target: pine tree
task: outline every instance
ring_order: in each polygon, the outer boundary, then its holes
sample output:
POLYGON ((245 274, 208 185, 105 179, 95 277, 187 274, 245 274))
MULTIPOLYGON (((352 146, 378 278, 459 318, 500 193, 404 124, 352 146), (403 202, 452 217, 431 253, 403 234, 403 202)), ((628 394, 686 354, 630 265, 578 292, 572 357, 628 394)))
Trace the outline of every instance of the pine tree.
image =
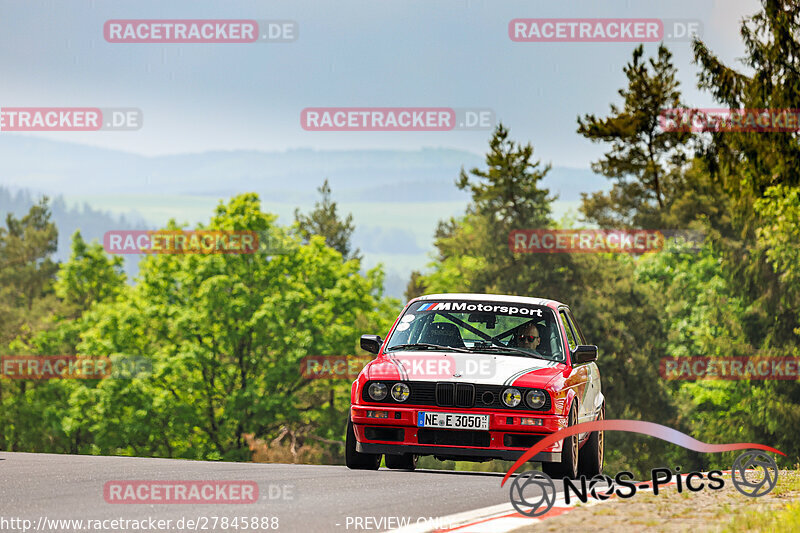
POLYGON ((31 310, 36 300, 52 292, 52 285, 58 265, 49 258, 56 251, 58 233, 55 225, 50 219, 50 212, 47 205, 48 199, 44 196, 38 204, 31 207, 29 213, 19 220, 10 213, 6 215, 6 228, 0 227, 0 288, 3 306, 6 310, 17 309, 31 310))
POLYGON ((604 227, 633 227, 656 228, 664 227, 664 215, 680 189, 681 177, 680 171, 687 158, 685 147, 691 135, 686 131, 662 131, 660 117, 664 109, 681 107, 679 85, 669 51, 662 43, 659 47, 657 58, 643 60, 644 50, 641 44, 634 50, 632 60, 623 69, 628 81, 628 86, 617 91, 623 99, 623 107, 611 104, 611 115, 602 119, 590 114, 578 119, 578 133, 594 142, 610 143, 611 147, 604 157, 591 165, 594 171, 615 181, 609 193, 597 192, 590 195, 583 194, 582 212, 587 219, 604 227))
POLYGON ((337 204, 331 198, 331 189, 327 179, 318 190, 322 197, 321 202, 316 202, 313 210, 307 215, 300 214, 299 209, 295 210, 295 218, 299 228, 301 236, 307 241, 311 235, 319 235, 324 237, 328 246, 340 252, 345 260, 354 259, 360 259, 358 249, 352 250, 351 238, 354 228, 352 214, 348 214, 344 219, 340 219, 337 213, 337 204))
MULTIPOLYGON (((746 20, 740 28, 746 51, 742 61, 754 73, 748 76, 725 64, 699 39, 693 42, 695 61, 701 68, 698 74, 699 86, 711 92, 718 101, 732 108, 759 109, 800 109, 800 11, 797 0, 762 0, 763 10, 746 20)), ((780 132, 771 133, 721 132, 713 134, 713 140, 706 154, 712 166, 727 188, 738 197, 746 197, 751 193, 761 196, 768 186, 783 183, 794 186, 800 184, 800 142, 795 134, 780 132), (747 172, 742 169, 742 155, 748 164, 747 172)), ((750 213, 749 202, 743 211, 750 213)))
POLYGON ((472 198, 464 218, 441 221, 435 233, 435 241, 441 266, 431 275, 413 280, 417 291, 424 287, 425 293, 440 287, 456 288, 470 292, 484 292, 523 295, 545 295, 557 299, 567 296, 572 261, 568 254, 530 254, 516 253, 509 248, 509 234, 514 230, 549 228, 553 226, 550 205, 555 198, 540 183, 551 167, 533 158, 534 148, 530 143, 523 144, 512 141, 508 129, 500 123, 493 133, 485 159, 485 169, 475 168, 468 172, 462 170, 456 183, 459 188, 471 192, 472 198))
POLYGON ((490 220, 492 223, 504 226, 517 225, 536 227, 543 227, 548 224, 550 215, 550 202, 555 199, 548 197, 549 191, 540 187, 540 182, 551 168, 549 164, 540 168, 540 161, 532 160, 534 149, 530 143, 523 145, 516 143, 509 138, 509 130, 500 123, 496 129, 490 142, 485 161, 487 166, 486 170, 475 168, 468 173, 462 169, 457 184, 459 190, 468 190, 472 196, 471 211, 490 220), (470 175, 477 179, 471 180, 470 175))

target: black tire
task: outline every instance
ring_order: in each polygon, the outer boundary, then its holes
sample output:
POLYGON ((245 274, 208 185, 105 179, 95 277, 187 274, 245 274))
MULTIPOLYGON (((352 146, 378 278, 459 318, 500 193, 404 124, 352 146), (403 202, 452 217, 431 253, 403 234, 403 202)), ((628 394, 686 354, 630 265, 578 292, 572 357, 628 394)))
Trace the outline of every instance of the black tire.
MULTIPOLYGON (((562 458, 560 462, 542 462, 542 471, 553 479, 561 479, 565 478, 574 479, 578 477, 579 461, 578 436, 577 434, 564 440, 561 455, 562 458)), ((577 424, 577 412, 574 403, 570 410, 568 426, 573 426, 577 424)))
MULTIPOLYGON (((602 431, 597 431, 591 433, 587 441, 580 450, 579 457, 579 474, 588 478, 602 474, 604 457, 604 436, 602 431)), ((597 420, 604 420, 604 407, 602 407, 597 420)))
POLYGON ((378 470, 381 462, 381 454, 369 454, 356 451, 356 438, 354 432, 352 421, 348 419, 346 437, 345 455, 346 465, 349 469, 362 470, 378 470))
POLYGON ((416 468, 418 456, 413 454, 405 454, 401 455, 385 454, 384 457, 386 467, 390 469, 405 470, 412 471, 416 468))

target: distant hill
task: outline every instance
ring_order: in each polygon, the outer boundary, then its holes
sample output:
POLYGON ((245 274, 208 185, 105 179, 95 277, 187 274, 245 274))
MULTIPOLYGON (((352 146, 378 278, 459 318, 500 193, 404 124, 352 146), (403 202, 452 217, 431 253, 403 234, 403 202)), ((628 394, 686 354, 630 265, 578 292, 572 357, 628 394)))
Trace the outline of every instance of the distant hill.
MULTIPOLYGON (((104 232, 114 229, 143 229, 147 228, 145 221, 134 212, 126 216, 115 216, 107 212, 95 209, 86 204, 79 207, 69 207, 65 201, 63 194, 55 197, 49 197, 49 203, 52 219, 55 223, 58 230, 58 251, 55 256, 59 260, 65 260, 69 258, 70 243, 71 237, 79 228, 84 239, 88 241, 95 239, 102 243, 104 232)), ((27 214, 31 206, 38 202, 42 196, 29 190, 14 190, 0 185, 0 224, 5 225, 6 214, 10 213, 19 218, 27 214)))
MULTIPOLYGON (((329 178, 337 200, 345 202, 373 201, 380 202, 436 202, 466 200, 466 195, 456 189, 454 182, 462 166, 467 169, 483 165, 483 157, 467 151, 443 148, 426 148, 414 151, 388 150, 347 150, 329 151, 299 149, 277 152, 243 150, 147 157, 114 150, 16 135, 3 134, 0 138, 0 160, 4 161, 0 184, 71 195, 145 194, 164 195, 184 195, 228 197, 246 191, 260 192, 265 200, 304 204, 316 199, 316 189, 325 178, 329 178)), ((607 187, 606 180, 587 169, 554 167, 545 180, 545 185, 559 195, 559 201, 577 201, 580 191, 588 192, 607 187)))
MULTIPOLYGON (((328 177, 342 214, 353 213, 356 227, 352 242, 364 255, 366 268, 382 261, 386 268, 386 288, 389 295, 401 297, 411 270, 424 268, 430 260, 433 233, 438 221, 464 212, 470 195, 457 189, 454 183, 462 168, 484 167, 483 155, 449 148, 426 148, 413 151, 391 150, 330 150, 297 149, 280 152, 241 150, 149 157, 103 148, 3 133, 0 137, 0 211, 23 215, 42 192, 53 198, 52 211, 60 232, 57 259, 67 259, 71 234, 79 227, 86 239, 100 238, 109 229, 141 229, 162 226, 170 218, 191 223, 209 220, 218 201, 245 192, 258 192, 266 210, 280 215, 280 223, 291 223, 295 206, 307 212, 320 197, 316 189, 328 177)), ((587 169, 553 167, 542 184, 559 197, 553 207, 555 218, 576 207, 582 193, 608 188, 608 181, 587 169)), ((126 272, 136 273, 136 256, 126 257, 126 272)))

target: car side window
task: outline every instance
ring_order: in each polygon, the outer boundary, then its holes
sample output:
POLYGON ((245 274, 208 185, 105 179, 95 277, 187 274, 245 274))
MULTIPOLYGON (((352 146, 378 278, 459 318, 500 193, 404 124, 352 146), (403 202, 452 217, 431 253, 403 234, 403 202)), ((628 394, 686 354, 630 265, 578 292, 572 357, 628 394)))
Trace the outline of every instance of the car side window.
POLYGON ((568 342, 570 350, 574 350, 577 346, 577 343, 575 337, 564 310, 560 310, 559 315, 562 325, 567 335, 568 342))
POLYGON ((582 331, 578 325, 574 317, 569 309, 566 310, 567 317, 574 330, 577 337, 580 342, 578 344, 586 345, 587 343, 582 331))

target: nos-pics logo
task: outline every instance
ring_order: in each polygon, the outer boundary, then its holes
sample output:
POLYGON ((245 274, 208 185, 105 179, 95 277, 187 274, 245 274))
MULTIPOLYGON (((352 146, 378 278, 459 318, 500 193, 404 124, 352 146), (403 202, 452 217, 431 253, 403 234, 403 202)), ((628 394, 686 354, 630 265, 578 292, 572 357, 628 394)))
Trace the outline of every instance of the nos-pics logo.
MULTIPOLYGON (((502 481, 501 487, 519 466, 552 443, 577 433, 597 431, 628 431, 654 436, 696 451, 707 453, 747 449, 734 462, 731 471, 733 485, 741 493, 749 497, 758 497, 768 494, 776 486, 778 475, 777 463, 763 451, 770 451, 783 455, 780 451, 765 445, 750 443, 742 443, 714 445, 701 442, 673 429, 649 422, 618 420, 607 420, 578 424, 559 431, 547 437, 528 450, 511 468, 502 481)), ((651 469, 651 480, 647 482, 635 482, 633 472, 623 471, 613 477, 601 474, 588 479, 583 475, 577 480, 566 479, 561 480, 565 504, 569 504, 573 496, 585 504, 590 496, 599 500, 606 500, 614 495, 624 499, 633 497, 638 489, 649 488, 657 495, 660 487, 674 482, 679 492, 687 491, 696 492, 706 489, 721 490, 725 483, 722 471, 675 473, 667 468, 651 469)), ((515 477, 510 488, 510 501, 519 514, 531 517, 543 516, 555 505, 557 493, 556 482, 545 473, 538 471, 527 471, 515 477)))

